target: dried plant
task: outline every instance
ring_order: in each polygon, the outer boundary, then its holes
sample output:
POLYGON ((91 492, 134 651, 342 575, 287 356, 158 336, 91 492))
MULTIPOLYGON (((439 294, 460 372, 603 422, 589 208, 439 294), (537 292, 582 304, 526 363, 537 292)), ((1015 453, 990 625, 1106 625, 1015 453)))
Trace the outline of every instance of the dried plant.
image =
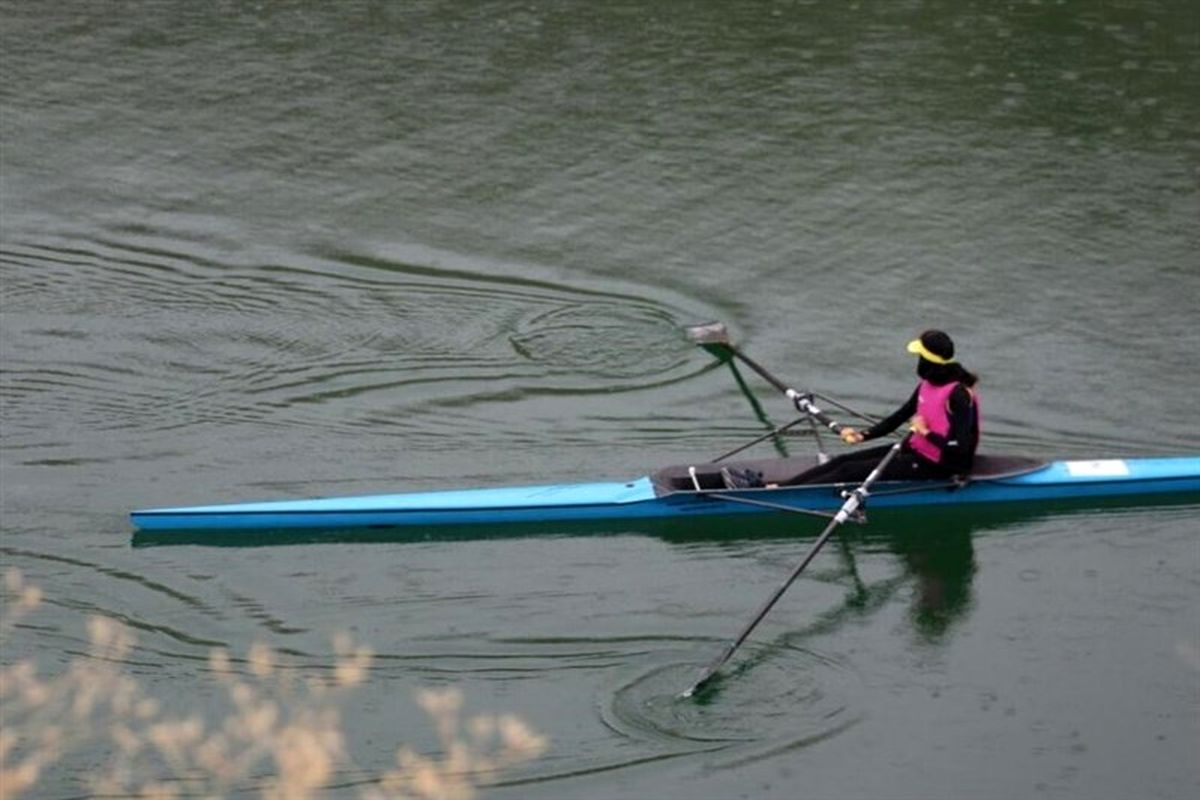
POLYGON ((492 716, 482 715, 469 720, 465 737, 459 723, 463 697, 459 689, 444 689, 419 692, 418 702, 436 723, 443 754, 440 758, 429 758, 404 747, 397 752, 397 768, 383 775, 377 788, 365 793, 368 800, 400 797, 427 800, 472 800, 478 783, 491 779, 504 769, 539 756, 547 747, 547 740, 534 732, 519 718, 509 715, 492 716))
MULTIPOLYGON (((108 763, 90 781, 89 789, 99 795, 168 798, 197 794, 218 798, 255 782, 264 798, 313 798, 332 782, 338 767, 350 764, 338 705, 345 694, 368 679, 373 652, 342 634, 334 638, 334 667, 316 676, 283 666, 272 649, 257 643, 240 662, 223 649, 211 651, 207 670, 224 688, 230 711, 220 722, 209 722, 201 714, 169 717, 129 672, 125 664, 137 641, 126 626, 100 615, 88 618, 89 650, 56 675, 41 677, 31 658, 0 667, 0 800, 29 794, 49 767, 69 752, 89 745, 112 753, 108 763)), ((540 756, 548 742, 513 715, 479 715, 461 723, 463 696, 457 689, 420 691, 416 700, 435 724, 442 752, 425 756, 403 746, 397 751, 395 768, 368 782, 361 794, 368 799, 472 800, 480 786, 504 770, 540 756)), ((43 595, 14 570, 4 576, 5 612, 0 622, 0 636, 6 637, 21 619, 36 609, 43 595)))

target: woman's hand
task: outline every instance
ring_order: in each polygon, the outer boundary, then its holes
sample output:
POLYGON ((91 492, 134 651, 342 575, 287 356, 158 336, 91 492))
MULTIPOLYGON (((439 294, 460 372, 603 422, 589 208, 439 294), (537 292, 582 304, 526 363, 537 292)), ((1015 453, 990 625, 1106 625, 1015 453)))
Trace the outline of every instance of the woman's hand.
POLYGON ((850 427, 843 427, 840 432, 840 436, 843 442, 847 444, 856 444, 864 441, 864 435, 855 429, 850 427))
POLYGON ((917 414, 911 419, 909 425, 912 431, 920 435, 928 435, 930 430, 926 422, 921 415, 917 414))

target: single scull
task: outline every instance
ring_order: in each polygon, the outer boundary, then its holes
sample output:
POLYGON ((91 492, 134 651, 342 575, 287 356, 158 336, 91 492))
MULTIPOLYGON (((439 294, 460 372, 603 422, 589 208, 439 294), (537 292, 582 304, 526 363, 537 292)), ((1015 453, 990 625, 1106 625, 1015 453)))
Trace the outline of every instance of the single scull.
MULTIPOLYGON (((781 483, 816 463, 810 458, 775 459, 676 466, 628 481, 541 485, 293 500, 138 510, 131 513, 132 524, 142 531, 392 527, 600 520, 637 520, 793 511, 834 512, 841 506, 846 485, 802 485, 726 490, 719 471, 722 466, 763 472, 764 484, 781 483), (701 488, 698 492, 692 482, 692 469, 701 488)), ((871 495, 870 508, 930 507, 986 503, 1036 503, 1121 497, 1142 498, 1192 492, 1200 501, 1200 456, 1048 461, 980 455, 975 472, 968 482, 879 482, 871 495)))
MULTIPOLYGON (((818 457, 790 457, 729 462, 722 457, 712 462, 668 467, 632 480, 401 493, 135 510, 130 514, 133 525, 141 532, 385 528, 599 521, 637 521, 733 515, 801 512, 829 516, 841 508, 852 485, 804 484, 800 475, 818 463, 818 457), (763 487, 729 489, 721 469, 761 473, 763 487)), ((1155 498, 1200 499, 1200 455, 1166 457, 1051 460, 979 455, 967 481, 879 481, 870 493, 870 508, 938 507, 990 503, 1045 503, 1055 501, 1096 501, 1114 497, 1152 503, 1155 498)), ((812 425, 837 430, 841 427, 816 406, 816 396, 789 388, 733 346, 720 322, 689 328, 691 338, 714 354, 743 361, 784 394, 812 425)))

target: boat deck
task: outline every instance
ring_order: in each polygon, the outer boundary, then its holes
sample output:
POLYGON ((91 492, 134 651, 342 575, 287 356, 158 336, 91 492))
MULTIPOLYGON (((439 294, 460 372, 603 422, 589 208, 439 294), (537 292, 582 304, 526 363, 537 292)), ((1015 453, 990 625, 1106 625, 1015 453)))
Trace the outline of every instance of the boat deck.
MULTIPOLYGON (((817 457, 807 456, 703 463, 692 465, 676 465, 664 468, 650 475, 656 491, 660 495, 682 491, 695 491, 690 470, 695 469, 697 482, 702 490, 720 490, 726 488, 720 472, 723 467, 738 470, 751 470, 762 474, 764 483, 782 486, 807 486, 801 479, 804 473, 818 465, 817 457)), ((1007 478, 1034 472, 1047 466, 1050 462, 1033 458, 1017 456, 978 454, 970 478, 976 480, 1007 478)))

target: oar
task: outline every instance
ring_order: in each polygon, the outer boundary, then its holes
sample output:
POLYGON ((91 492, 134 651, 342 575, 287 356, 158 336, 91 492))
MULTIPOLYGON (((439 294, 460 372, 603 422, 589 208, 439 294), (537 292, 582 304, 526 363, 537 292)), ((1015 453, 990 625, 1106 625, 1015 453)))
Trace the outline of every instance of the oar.
POLYGON ((741 361, 791 400, 797 409, 823 424, 836 434, 840 434, 844 427, 829 417, 812 402, 812 394, 800 392, 793 388, 789 387, 759 364, 735 347, 730 340, 726 326, 719 321, 686 327, 686 333, 691 340, 719 358, 728 353, 741 361))
POLYGON ((750 622, 704 670, 696 681, 679 696, 690 698, 715 676, 718 671, 731 657, 818 553, 836 529, 859 509, 870 493, 870 488, 883 472, 902 447, 903 440, 895 443, 859 487, 850 492, 840 509, 826 527, 805 557, 789 576, 773 593, 762 606, 750 622))
MULTIPOLYGON (((746 397, 755 415, 763 424, 773 428, 774 424, 770 419, 756 396, 746 381, 738 367, 735 359, 726 354, 720 357, 728 366, 736 382, 744 397, 746 397)), ((773 431, 759 438, 755 443, 771 437, 776 450, 780 456, 785 458, 789 455, 784 440, 778 436, 773 431)))

